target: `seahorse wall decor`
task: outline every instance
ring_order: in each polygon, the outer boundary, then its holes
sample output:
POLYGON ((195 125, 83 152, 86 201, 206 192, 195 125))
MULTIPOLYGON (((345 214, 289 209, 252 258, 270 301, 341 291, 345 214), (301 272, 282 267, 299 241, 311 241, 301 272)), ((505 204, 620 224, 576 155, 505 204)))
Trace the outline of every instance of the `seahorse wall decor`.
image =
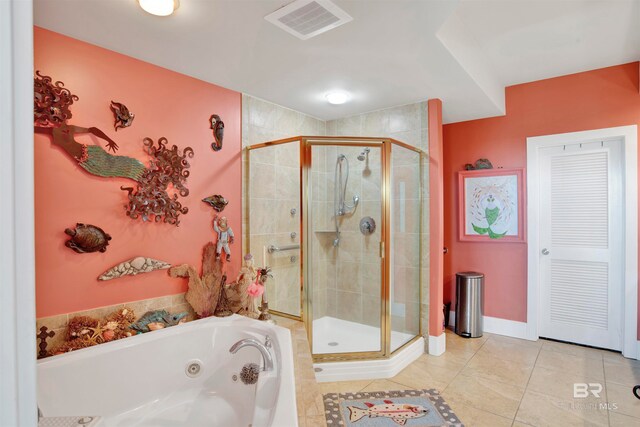
MULTIPOLYGON (((194 150, 187 146, 181 153, 176 145, 169 146, 167 139, 163 137, 158 140, 157 147, 151 138, 144 138, 145 151, 151 156, 148 168, 138 160, 131 157, 112 155, 108 151, 116 152, 119 146, 100 129, 93 127, 86 128, 69 124, 72 114, 69 107, 80 98, 71 93, 60 80, 53 83, 53 79, 36 71, 34 82, 34 129, 36 133, 50 136, 54 144, 60 147, 86 171, 94 175, 107 178, 116 177, 127 178, 137 182, 137 187, 120 187, 128 192, 128 203, 125 207, 127 215, 132 219, 140 218, 144 221, 163 222, 178 226, 180 215, 188 213, 188 209, 179 201, 179 197, 186 197, 189 193, 186 184, 190 165, 186 159, 194 156, 194 150), (78 143, 75 139, 75 135, 91 133, 106 142, 107 151, 99 145, 87 145, 78 143), (170 185, 174 188, 170 194, 168 190, 170 185)), ((123 105, 114 103, 121 114, 125 109, 131 121, 122 122, 120 127, 116 116, 116 129, 130 125, 133 117, 123 105)))

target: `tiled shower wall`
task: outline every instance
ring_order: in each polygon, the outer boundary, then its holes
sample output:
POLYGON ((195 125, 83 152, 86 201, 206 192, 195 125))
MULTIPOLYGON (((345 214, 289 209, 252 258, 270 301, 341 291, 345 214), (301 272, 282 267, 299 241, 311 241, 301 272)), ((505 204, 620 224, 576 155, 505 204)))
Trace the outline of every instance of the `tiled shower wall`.
MULTIPOLYGON (((251 252, 254 256, 257 266, 267 265, 272 268, 273 279, 267 281, 267 292, 270 308, 291 314, 298 315, 300 311, 300 283, 301 269, 300 250, 282 252, 264 253, 264 248, 271 245, 282 246, 300 243, 300 155, 298 143, 290 143, 282 145, 267 147, 251 151, 243 150, 243 191, 245 202, 243 216, 243 229, 248 230, 243 237, 244 252, 251 252)), ((242 103, 242 148, 265 142, 301 135, 325 135, 325 122, 304 114, 243 94, 242 103)))
MULTIPOLYGON (((313 212, 313 261, 310 272, 314 281, 313 307, 315 319, 326 315, 379 326, 380 304, 379 234, 367 237, 359 233, 358 222, 363 215, 371 215, 380 226, 380 169, 379 150, 372 149, 366 173, 363 163, 356 159, 362 147, 341 147, 339 151, 349 158, 351 169, 347 194, 348 203, 354 193, 362 197, 356 215, 341 218, 342 240, 339 257, 332 243, 334 238, 333 205, 334 170, 338 151, 337 147, 322 147, 314 151, 311 171, 313 212)), ((254 152, 250 170, 246 150, 243 155, 243 192, 246 202, 243 218, 243 228, 248 231, 243 238, 244 252, 252 251, 258 265, 262 265, 262 250, 265 245, 300 243, 299 195, 293 196, 299 185, 299 173, 295 179, 293 169, 299 167, 299 153, 292 143, 263 149, 260 153, 254 152), (250 177, 253 183, 252 194, 247 197, 250 177), (292 216, 289 211, 295 206, 297 214, 292 216), (294 240, 290 236, 291 231, 298 233, 294 240)), ((396 107, 326 122, 247 95, 243 95, 243 147, 269 141, 301 135, 313 135, 390 137, 422 149, 426 153, 428 149, 427 102, 396 107)), ((411 322, 411 313, 418 304, 422 305, 422 332, 427 335, 429 258, 428 253, 428 162, 423 160, 423 202, 421 219, 410 209, 405 210, 404 225, 414 232, 418 221, 422 221, 422 271, 419 271, 416 251, 402 252, 403 240, 412 238, 396 229, 394 235, 399 252, 393 257, 395 280, 411 282, 421 273, 421 298, 417 291, 396 293, 394 301, 406 305, 408 320, 394 319, 394 330, 400 322, 406 322, 406 331, 418 329, 411 322)), ((267 255, 267 264, 274 269, 274 279, 268 283, 267 290, 271 308, 297 313, 299 309, 300 261, 292 263, 290 257, 301 255, 298 250, 267 255)), ((416 168, 408 163, 397 149, 393 156, 400 175, 405 174, 404 180, 415 179, 416 168)), ((414 195, 406 201, 415 205, 420 200, 414 195)), ((394 215, 399 215, 399 209, 393 209, 394 215)), ((400 224, 399 217, 394 222, 400 224)))
MULTIPOLYGON (((392 233, 392 259, 396 292, 392 301, 405 306, 406 318, 399 317, 392 320, 394 330, 410 332, 417 331, 415 311, 420 303, 422 310, 421 323, 423 335, 428 335, 429 291, 428 287, 429 267, 429 245, 428 160, 423 158, 423 167, 422 216, 417 216, 417 209, 410 209, 419 203, 419 195, 406 189, 403 231, 398 227, 401 222, 397 188, 393 188, 394 200, 392 211, 394 229, 392 233), (422 233, 419 237, 422 248, 422 272, 419 268, 416 245, 405 245, 407 241, 417 241, 413 235, 418 229, 422 220, 422 233), (421 277, 420 289, 405 285, 413 282, 417 277, 421 277)), ((327 135, 375 137, 387 137, 395 139, 428 152, 428 119, 427 102, 423 102, 381 110, 326 122, 327 135)), ((379 312, 379 308, 371 305, 373 293, 380 288, 380 277, 375 268, 377 249, 364 243, 359 247, 353 248, 353 253, 339 257, 337 272, 342 264, 348 267, 350 258, 363 260, 359 277, 360 282, 361 298, 354 297, 347 300, 336 299, 336 309, 338 313, 346 311, 340 309, 341 304, 353 306, 349 315, 353 316, 360 312, 362 321, 369 324, 377 320, 374 313, 379 312)), ((392 184, 403 181, 407 184, 416 180, 416 161, 408 151, 394 147, 392 184)), ((348 247, 343 247, 342 251, 350 251, 348 247)), ((372 210, 374 206, 368 206, 367 210, 372 210)), ((336 282, 341 282, 338 276, 336 282)))

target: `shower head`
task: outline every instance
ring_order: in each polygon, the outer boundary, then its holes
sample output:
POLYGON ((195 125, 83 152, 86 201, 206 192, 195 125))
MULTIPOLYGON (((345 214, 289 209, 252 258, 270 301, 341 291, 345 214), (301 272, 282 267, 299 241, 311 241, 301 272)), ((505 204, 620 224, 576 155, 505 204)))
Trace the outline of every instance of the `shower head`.
POLYGON ((370 151, 370 147, 369 149, 368 147, 364 149, 357 158, 359 161, 363 161, 367 158, 370 151))

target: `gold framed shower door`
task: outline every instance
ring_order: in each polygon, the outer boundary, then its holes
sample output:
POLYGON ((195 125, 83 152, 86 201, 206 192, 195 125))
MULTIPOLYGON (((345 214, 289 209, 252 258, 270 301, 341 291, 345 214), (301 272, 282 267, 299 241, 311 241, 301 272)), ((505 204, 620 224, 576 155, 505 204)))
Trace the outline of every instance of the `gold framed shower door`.
MULTIPOLYGON (((406 143, 390 138, 318 136, 299 136, 252 145, 246 148, 247 151, 299 141, 300 165, 300 269, 300 317, 272 309, 271 313, 284 317, 303 321, 306 331, 314 362, 346 361, 380 359, 385 359, 413 343, 423 335, 422 320, 422 288, 423 274, 422 270, 423 250, 422 235, 424 224, 422 212, 423 202, 423 192, 424 162, 427 157, 423 151, 406 143), (380 339, 381 347, 380 351, 373 351, 313 354, 313 302, 310 275, 310 238, 311 234, 309 217, 311 213, 310 184, 309 174, 312 163, 312 146, 326 146, 379 147, 381 151, 381 202, 382 208, 380 252, 381 258, 380 266, 381 270, 380 339), (393 351, 391 351, 390 273, 391 229, 390 225, 391 187, 391 153, 394 145, 420 154, 419 204, 421 211, 419 223, 419 303, 418 318, 419 330, 417 335, 393 351)), ((251 167, 250 160, 247 167, 251 167)))

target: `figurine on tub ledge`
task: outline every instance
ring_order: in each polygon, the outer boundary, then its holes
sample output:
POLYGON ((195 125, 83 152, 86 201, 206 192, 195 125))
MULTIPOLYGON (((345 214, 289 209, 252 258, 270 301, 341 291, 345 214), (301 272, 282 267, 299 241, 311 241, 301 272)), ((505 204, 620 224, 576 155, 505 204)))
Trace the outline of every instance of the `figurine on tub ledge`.
POLYGON ((186 322, 186 317, 188 313, 184 312, 176 314, 171 314, 165 310, 156 310, 154 311, 150 311, 146 313, 136 322, 130 325, 130 328, 139 334, 181 324, 186 322))

